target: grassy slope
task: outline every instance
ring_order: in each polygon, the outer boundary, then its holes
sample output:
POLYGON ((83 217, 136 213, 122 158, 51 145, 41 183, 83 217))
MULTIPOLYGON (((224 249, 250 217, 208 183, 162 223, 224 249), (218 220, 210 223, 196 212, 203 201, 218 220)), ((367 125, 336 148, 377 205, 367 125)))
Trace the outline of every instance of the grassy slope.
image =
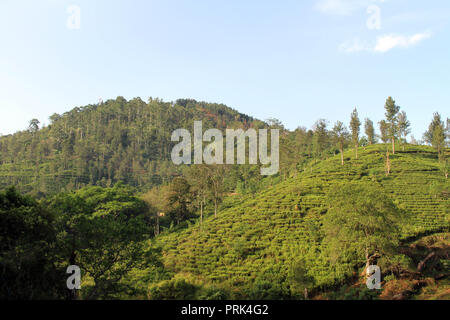
POLYGON ((163 248, 164 265, 174 272, 182 274, 203 283, 213 283, 230 287, 251 287, 255 280, 259 278, 276 279, 285 285, 286 290, 296 290, 290 281, 289 275, 293 261, 300 256, 317 252, 317 258, 308 262, 314 269, 314 276, 321 279, 323 285, 332 282, 333 278, 327 278, 330 266, 320 255, 320 217, 327 212, 327 204, 324 200, 327 193, 332 192, 343 181, 358 180, 364 183, 374 183, 382 185, 398 206, 413 214, 409 225, 404 226, 404 239, 442 231, 447 232, 449 227, 449 200, 431 195, 429 186, 433 182, 448 183, 439 169, 437 158, 433 150, 428 147, 407 146, 405 152, 400 151, 391 157, 391 175, 386 178, 384 168, 386 145, 374 145, 360 150, 360 157, 356 161, 351 150, 345 153, 346 160, 345 165, 341 167, 339 156, 315 164, 297 176, 270 188, 252 198, 242 199, 228 199, 228 208, 220 212, 217 218, 209 217, 205 222, 201 231, 198 224, 182 231, 164 234, 156 240, 163 248))

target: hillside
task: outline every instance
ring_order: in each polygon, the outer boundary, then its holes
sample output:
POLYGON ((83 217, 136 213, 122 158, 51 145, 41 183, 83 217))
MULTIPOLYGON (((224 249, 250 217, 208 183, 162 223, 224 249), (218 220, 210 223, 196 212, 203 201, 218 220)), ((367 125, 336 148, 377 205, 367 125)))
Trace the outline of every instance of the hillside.
MULTIPOLYGON (((277 184, 252 197, 230 197, 225 201, 223 209, 216 218, 210 217, 205 221, 201 231, 198 223, 178 232, 167 232, 156 239, 155 246, 162 246, 164 266, 174 274, 174 279, 183 278, 200 285, 217 287, 228 292, 229 296, 240 298, 293 298, 302 296, 302 290, 295 278, 295 271, 300 261, 304 264, 314 292, 318 294, 332 288, 341 288, 344 283, 352 283, 363 265, 359 260, 345 266, 338 266, 330 263, 323 242, 322 220, 329 208, 326 196, 336 191, 345 181, 363 184, 374 184, 380 186, 407 218, 402 226, 401 238, 404 246, 424 236, 450 231, 450 203, 448 197, 449 183, 440 170, 436 152, 430 147, 408 145, 405 150, 390 156, 391 174, 386 177, 385 170, 386 145, 375 145, 360 149, 360 158, 355 160, 352 151, 345 152, 345 165, 341 167, 339 155, 311 165, 296 177, 277 184)), ((448 236, 444 246, 446 253, 437 260, 433 271, 449 274, 448 236)), ((427 252, 422 252, 417 256, 411 256, 409 272, 413 274, 417 260, 427 252)))
POLYGON ((31 121, 29 129, 12 135, 0 137, 0 189, 15 185, 24 192, 42 196, 63 191, 76 190, 88 185, 95 185, 109 187, 120 181, 140 189, 146 189, 169 182, 172 176, 179 172, 179 167, 174 166, 170 159, 170 153, 174 144, 170 140, 173 130, 180 128, 193 128, 193 120, 203 120, 203 128, 245 128, 264 125, 262 122, 240 113, 222 104, 199 102, 194 100, 180 99, 173 103, 151 98, 147 103, 138 98, 128 101, 122 97, 97 104, 75 108, 61 115, 55 114, 50 117, 51 125, 39 129, 38 121, 31 121))
MULTIPOLYGON (((10 281, 0 288, 2 296, 9 297, 12 287, 18 297, 29 298, 28 292, 35 292, 44 298, 64 297, 57 274, 64 274, 65 264, 78 265, 85 271, 82 290, 71 298, 91 299, 130 298, 171 299, 320 299, 425 298, 448 297, 450 214, 448 181, 443 173, 448 173, 447 128, 436 113, 427 133, 434 148, 407 144, 401 139, 397 140, 397 152, 387 159, 391 144, 377 144, 373 124, 366 137, 359 137, 359 122, 356 108, 352 114, 354 136, 350 136, 342 122, 338 121, 330 131, 326 120, 320 118, 311 129, 300 127, 293 131, 287 130, 278 119, 256 120, 223 105, 186 100, 170 103, 150 98, 147 104, 138 98, 129 101, 120 98, 75 109, 62 115, 52 114, 50 125, 39 129, 39 122, 34 118, 26 131, 0 137, 0 210, 3 228, 0 237, 8 239, 0 252, 3 269, 7 267, 10 281), (258 165, 174 165, 170 158, 172 148, 171 133, 177 128, 192 128, 195 120, 203 120, 203 128, 275 128, 280 130, 280 169, 277 175, 262 177, 258 165), (366 290, 361 273, 372 263, 379 265, 384 275, 384 292, 366 290), (34 272, 37 265, 55 275, 48 284, 45 272, 33 283, 20 280, 34 272), (29 252, 21 248, 32 248, 25 267, 22 262, 29 252), (359 142, 358 158, 351 146, 359 142)), ((382 141, 390 141, 386 132, 381 134, 382 141)))

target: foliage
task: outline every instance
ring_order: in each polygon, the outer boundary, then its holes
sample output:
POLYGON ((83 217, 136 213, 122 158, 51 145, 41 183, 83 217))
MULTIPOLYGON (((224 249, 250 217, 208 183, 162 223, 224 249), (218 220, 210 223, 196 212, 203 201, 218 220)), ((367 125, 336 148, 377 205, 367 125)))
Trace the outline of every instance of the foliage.
MULTIPOLYGON (((224 206, 216 218, 206 217, 201 231, 196 224, 178 232, 163 233, 156 240, 163 248, 163 261, 166 268, 181 276, 188 273, 195 279, 226 288, 232 298, 245 299, 252 297, 276 299, 287 298, 303 298, 306 286, 311 297, 329 291, 336 291, 345 284, 351 283, 354 275, 365 263, 364 242, 351 244, 349 248, 336 248, 326 236, 324 225, 330 210, 336 210, 335 202, 330 200, 343 189, 349 193, 340 200, 345 208, 345 201, 367 208, 373 205, 378 210, 367 218, 386 222, 369 238, 374 241, 380 237, 381 244, 370 247, 381 254, 378 263, 389 274, 408 269, 408 259, 400 254, 396 244, 421 235, 448 230, 448 200, 434 197, 429 188, 432 181, 445 182, 445 177, 440 174, 435 150, 424 146, 409 146, 392 157, 392 171, 388 178, 384 175, 384 155, 387 145, 372 145, 363 150, 357 159, 350 159, 351 151, 344 151, 345 165, 341 165, 340 156, 335 156, 304 169, 296 176, 286 179, 255 194, 229 197, 224 198, 224 206), (396 234, 384 236, 387 229, 394 229, 396 234), (341 263, 337 264, 332 262, 337 256, 341 263), (393 219, 397 223, 385 225, 393 219)), ((348 228, 350 238, 357 237, 360 233, 352 234, 348 228)), ((359 297, 359 293, 349 295, 355 298, 359 297)), ((361 297, 370 298, 365 292, 361 297)))
MULTIPOLYGON (((435 148, 403 144, 403 150, 390 156, 390 174, 386 176, 384 170, 384 155, 389 145, 377 145, 372 121, 365 119, 366 137, 359 138, 360 124, 356 108, 351 116, 352 146, 364 146, 356 158, 347 148, 350 137, 343 123, 338 121, 331 131, 326 120, 320 118, 310 130, 302 127, 290 132, 276 118, 261 122, 224 106, 182 99, 170 104, 151 97, 147 104, 138 98, 128 101, 120 97, 107 102, 75 109, 63 115, 52 114, 50 126, 39 129, 39 122, 33 120, 29 130, 0 138, 0 188, 14 183, 23 193, 32 194, 40 201, 21 195, 12 189, 0 194, 1 244, 0 262, 7 280, 1 283, 2 296, 13 298, 63 298, 65 269, 70 264, 81 265, 83 284, 79 297, 85 299, 295 299, 322 296, 339 299, 372 299, 378 296, 354 283, 364 263, 378 263, 388 280, 401 278, 404 273, 413 272, 421 257, 397 248, 423 236, 449 230, 448 181, 448 121, 445 129, 440 118, 430 125, 431 143, 435 148), (175 167, 170 160, 170 133, 176 128, 192 126, 194 120, 202 120, 205 128, 280 128, 280 174, 262 178, 259 165, 195 165, 175 167)), ((408 135, 409 122, 391 97, 386 103, 386 119, 380 123, 382 141, 389 142, 408 135)), ((446 265, 444 251, 439 253, 432 266, 440 273, 446 265)))
POLYGON ((409 135, 411 131, 410 126, 411 126, 410 122, 407 118, 406 113, 405 111, 402 111, 398 114, 397 119, 399 135, 402 138, 406 141, 407 134, 408 135, 409 135))
POLYGON ((392 150, 395 155, 395 140, 397 139, 399 130, 398 125, 398 120, 397 116, 400 109, 400 108, 393 99, 392 97, 388 97, 385 104, 385 112, 387 128, 387 133, 389 137, 392 141, 392 150))
POLYGON ((91 185, 111 187, 120 181, 132 186, 145 190, 170 182, 174 176, 180 174, 180 169, 171 162, 170 152, 174 144, 170 138, 173 131, 179 128, 193 128, 193 120, 202 120, 204 129, 215 128, 219 129, 234 128, 263 127, 263 123, 221 104, 214 104, 189 100, 177 100, 174 104, 157 99, 150 98, 147 103, 138 98, 128 101, 121 97, 98 104, 75 108, 61 115, 53 114, 50 118, 52 124, 39 130, 39 120, 33 119, 30 123, 29 129, 15 134, 0 137, 0 187, 5 188, 11 185, 16 185, 20 191, 40 196, 51 195, 64 191, 76 190, 91 185))
POLYGON ((118 184, 112 188, 90 187, 75 192, 58 194, 47 202, 49 209, 57 214, 57 234, 61 263, 68 265, 78 265, 93 281, 93 286, 85 286, 82 292, 82 297, 88 299, 109 298, 116 292, 122 278, 134 267, 140 264, 148 262, 142 254, 143 250, 142 240, 148 238, 150 231, 143 214, 147 209, 145 203, 133 195, 133 191, 128 187, 118 184))
POLYGON ((64 296, 64 284, 61 280, 65 277, 55 264, 55 244, 56 240, 53 223, 55 218, 53 214, 33 199, 19 194, 14 188, 10 188, 0 193, 0 267, 1 271, 0 292, 0 299, 4 300, 29 299, 56 299, 64 296))
POLYGON ((375 144, 376 142, 376 138, 374 126, 373 121, 367 118, 365 120, 365 134, 366 134, 369 145, 375 144))
POLYGON ((188 208, 191 201, 190 185, 186 179, 182 177, 176 177, 173 181, 170 187, 167 200, 168 204, 168 214, 172 220, 177 222, 178 225, 182 221, 186 220, 189 216, 190 212, 188 208))
POLYGON ((350 126, 352 135, 352 140, 353 144, 355 147, 355 157, 358 158, 359 137, 360 131, 360 127, 361 123, 359 119, 357 109, 355 108, 352 113, 351 116, 350 126))
POLYGON ((338 147, 341 154, 341 162, 343 166, 344 164, 344 160, 343 155, 344 151, 344 147, 348 139, 349 134, 346 128, 343 124, 343 123, 339 121, 338 120, 333 128, 332 133, 334 140, 338 147))
POLYGON ((384 120, 383 120, 379 122, 380 135, 380 139, 381 139, 383 143, 387 143, 389 140, 389 132, 388 123, 384 120))
POLYGON ((331 207, 324 219, 325 243, 331 251, 330 256, 332 263, 346 263, 348 258, 364 261, 368 267, 375 259, 387 254, 392 254, 398 244, 400 213, 392 201, 383 193, 382 189, 371 184, 352 184, 341 185, 335 193, 330 195, 329 201, 331 207))

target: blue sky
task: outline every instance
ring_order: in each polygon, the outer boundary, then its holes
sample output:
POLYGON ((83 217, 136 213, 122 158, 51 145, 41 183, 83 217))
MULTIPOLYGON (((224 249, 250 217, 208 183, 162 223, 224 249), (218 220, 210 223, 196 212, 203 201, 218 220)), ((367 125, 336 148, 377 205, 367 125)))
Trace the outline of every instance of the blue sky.
POLYGON ((37 118, 43 123, 48 123, 48 117, 55 112, 62 113, 76 107, 119 96, 129 99, 139 96, 146 100, 151 95, 168 101, 185 98, 224 103, 242 112, 263 119, 278 117, 290 130, 300 126, 310 127, 318 118, 328 118, 331 126, 337 119, 348 123, 350 112, 357 106, 361 118, 368 117, 377 122, 383 118, 385 100, 390 94, 409 115, 415 137, 420 139, 435 111, 449 117, 450 94, 450 3, 446 0, 425 1, 413 0, 387 0, 229 1, 197 0, 186 1, 46 0, 1 0, 0 8, 0 133, 6 134, 25 129, 30 119, 37 118), (79 29, 75 11, 68 10, 72 5, 80 9, 79 29))

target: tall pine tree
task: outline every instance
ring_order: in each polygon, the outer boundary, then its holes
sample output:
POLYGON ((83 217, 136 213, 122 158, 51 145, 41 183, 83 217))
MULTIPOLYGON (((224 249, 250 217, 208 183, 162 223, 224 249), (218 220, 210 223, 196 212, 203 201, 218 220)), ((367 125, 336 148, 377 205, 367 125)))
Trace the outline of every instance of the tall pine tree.
POLYGON ((365 121, 365 133, 367 137, 369 145, 375 144, 375 131, 373 121, 369 120, 371 119, 366 118, 365 121))
MULTIPOLYGON (((404 138, 406 144, 406 140, 407 136, 411 131, 410 126, 410 122, 407 118, 406 113, 407 112, 403 111, 399 113, 397 118, 398 124, 398 130, 400 138, 404 138)), ((405 147, 403 144, 403 152, 405 147)))
POLYGON ((341 121, 337 121, 332 130, 333 139, 338 147, 341 155, 341 164, 343 167, 344 163, 344 160, 343 151, 345 143, 348 137, 348 132, 345 126, 341 121))
POLYGON ((392 97, 388 97, 385 104, 385 108, 386 112, 385 112, 387 127, 388 135, 392 142, 392 151, 394 155, 395 153, 395 140, 397 136, 398 132, 397 119, 397 115, 400 109, 400 107, 396 105, 395 101, 392 97))
POLYGON ((352 113, 351 115, 351 119, 350 124, 352 135, 352 141, 355 147, 355 156, 357 160, 358 158, 359 136, 361 123, 359 119, 357 109, 355 108, 352 113))

